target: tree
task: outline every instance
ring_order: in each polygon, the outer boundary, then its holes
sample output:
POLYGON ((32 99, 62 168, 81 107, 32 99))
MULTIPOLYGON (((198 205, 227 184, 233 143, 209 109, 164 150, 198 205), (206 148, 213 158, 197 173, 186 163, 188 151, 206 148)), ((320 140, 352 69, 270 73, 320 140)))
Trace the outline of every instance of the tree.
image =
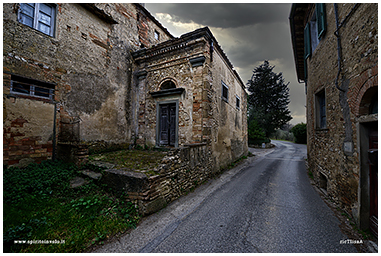
POLYGON ((302 123, 300 123, 296 125, 291 129, 291 131, 294 135, 295 139, 295 142, 301 144, 306 144, 307 142, 307 133, 306 124, 302 123))
POLYGON ((282 73, 276 73, 272 71, 275 66, 270 66, 268 61, 266 59, 264 63, 254 69, 251 80, 248 81, 247 88, 249 92, 248 101, 248 105, 249 125, 252 120, 256 119, 258 124, 264 131, 267 138, 277 129, 288 123, 292 118, 288 109, 289 99, 289 92, 288 83, 285 83, 282 73))

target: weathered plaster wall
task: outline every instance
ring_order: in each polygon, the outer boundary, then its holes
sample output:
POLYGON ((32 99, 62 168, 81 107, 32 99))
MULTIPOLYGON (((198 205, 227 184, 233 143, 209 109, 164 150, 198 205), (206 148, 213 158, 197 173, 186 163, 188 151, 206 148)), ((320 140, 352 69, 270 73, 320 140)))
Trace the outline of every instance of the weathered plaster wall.
MULTIPOLYGON (((341 37, 342 53, 342 72, 338 81, 339 86, 346 92, 339 91, 334 84, 338 72, 337 59, 337 40, 334 34, 336 24, 333 4, 326 4, 327 22, 327 29, 326 34, 308 60, 307 105, 307 117, 308 157, 309 165, 314 174, 315 180, 319 183, 325 182, 322 176, 327 178, 327 188, 328 194, 349 211, 357 207, 360 169, 358 128, 359 104, 366 90, 377 85, 378 71, 378 23, 377 4, 361 4, 358 8, 339 31, 341 37), (315 94, 325 89, 326 99, 327 129, 316 129, 315 94), (345 143, 352 146, 352 150, 345 152, 344 147, 345 143)), ((338 4, 339 22, 341 22, 351 10, 354 4, 338 4)))
POLYGON ((213 75, 212 80, 212 90, 214 95, 212 99, 215 105, 211 107, 216 119, 210 120, 211 124, 213 147, 214 154, 218 162, 218 166, 224 167, 241 156, 247 153, 248 148, 247 141, 247 96, 245 91, 231 69, 228 68, 228 65, 222 57, 219 52, 215 51, 213 57, 212 71, 213 75), (229 88, 228 101, 222 100, 222 80, 229 88), (240 108, 236 108, 236 96, 240 97, 240 108))
MULTIPOLYGON (((153 44, 168 40, 171 36, 153 21, 148 13, 135 4, 99 4, 89 5, 64 3, 56 5, 57 11, 55 37, 50 37, 17 21, 17 12, 18 4, 3 4, 3 30, 4 40, 3 63, 6 74, 13 74, 55 84, 55 99, 57 103, 57 135, 66 134, 57 138, 62 139, 69 136, 74 124, 79 126, 79 139, 86 142, 105 141, 117 143, 131 143, 133 126, 131 115, 135 110, 131 104, 132 91, 131 89, 133 65, 130 53, 144 46, 149 47, 153 44), (93 13, 96 8, 106 16, 111 17, 111 21, 93 13), (159 39, 155 39, 154 34, 155 30, 160 33, 159 39)), ((4 80, 4 93, 9 94, 10 80, 4 80)), ((49 119, 53 119, 52 112, 49 119)))

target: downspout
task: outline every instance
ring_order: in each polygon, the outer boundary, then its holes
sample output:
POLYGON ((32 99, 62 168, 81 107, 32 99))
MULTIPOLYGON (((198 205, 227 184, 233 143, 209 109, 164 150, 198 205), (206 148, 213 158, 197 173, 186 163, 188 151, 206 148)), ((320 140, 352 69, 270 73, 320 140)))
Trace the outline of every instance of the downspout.
POLYGON ((338 71, 337 76, 335 81, 335 85, 337 89, 343 92, 345 92, 346 91, 339 87, 338 82, 340 74, 342 69, 341 60, 341 49, 342 51, 341 44, 341 39, 339 33, 339 29, 344 25, 347 20, 358 7, 359 5, 357 2, 355 5, 351 10, 340 24, 339 23, 338 11, 338 7, 336 3, 334 3, 334 7, 336 23, 336 30, 334 33, 334 34, 337 38, 337 42, 338 62, 338 71))
POLYGON ((53 133, 53 146, 52 159, 53 161, 56 160, 56 149, 57 145, 56 141, 57 143, 56 134, 56 125, 57 119, 56 121, 57 106, 57 102, 52 103, 54 104, 54 116, 53 133))
POLYGON ((334 33, 334 34, 337 38, 337 44, 338 62, 338 71, 335 82, 335 85, 337 89, 343 92, 345 92, 345 90, 341 89, 338 84, 338 80, 341 72, 341 39, 339 33, 339 27, 338 14, 338 10, 337 5, 338 4, 334 3, 334 7, 336 23, 336 30, 334 33))

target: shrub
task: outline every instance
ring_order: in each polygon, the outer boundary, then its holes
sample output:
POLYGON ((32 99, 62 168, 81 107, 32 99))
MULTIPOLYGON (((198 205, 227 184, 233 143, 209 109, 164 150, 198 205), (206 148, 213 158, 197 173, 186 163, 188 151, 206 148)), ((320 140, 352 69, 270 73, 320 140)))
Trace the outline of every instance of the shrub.
POLYGON ((271 139, 267 138, 266 139, 265 133, 262 128, 258 125, 257 121, 255 119, 251 121, 248 127, 248 139, 249 144, 254 145, 260 145, 263 143, 269 143, 271 139))
POLYGON ((291 131, 294 135, 295 139, 295 142, 301 144, 306 144, 307 142, 307 131, 306 124, 302 123, 300 123, 296 125, 291 129, 291 131))

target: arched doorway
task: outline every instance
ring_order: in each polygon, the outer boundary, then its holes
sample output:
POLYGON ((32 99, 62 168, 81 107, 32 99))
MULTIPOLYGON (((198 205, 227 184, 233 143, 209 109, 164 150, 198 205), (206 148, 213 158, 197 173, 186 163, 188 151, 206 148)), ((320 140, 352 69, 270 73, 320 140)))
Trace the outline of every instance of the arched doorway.
POLYGON ((360 220, 360 227, 363 229, 370 229, 374 235, 378 236, 378 123, 377 119, 378 109, 378 87, 377 86, 369 88, 363 95, 360 102, 358 111, 359 125, 360 159, 360 220))
POLYGON ((152 97, 156 99, 157 118, 156 127, 156 146, 163 146, 178 147, 178 129, 179 111, 179 107, 180 95, 186 90, 183 88, 177 88, 176 83, 173 79, 168 78, 163 80, 159 86, 159 90, 151 93, 152 97))

